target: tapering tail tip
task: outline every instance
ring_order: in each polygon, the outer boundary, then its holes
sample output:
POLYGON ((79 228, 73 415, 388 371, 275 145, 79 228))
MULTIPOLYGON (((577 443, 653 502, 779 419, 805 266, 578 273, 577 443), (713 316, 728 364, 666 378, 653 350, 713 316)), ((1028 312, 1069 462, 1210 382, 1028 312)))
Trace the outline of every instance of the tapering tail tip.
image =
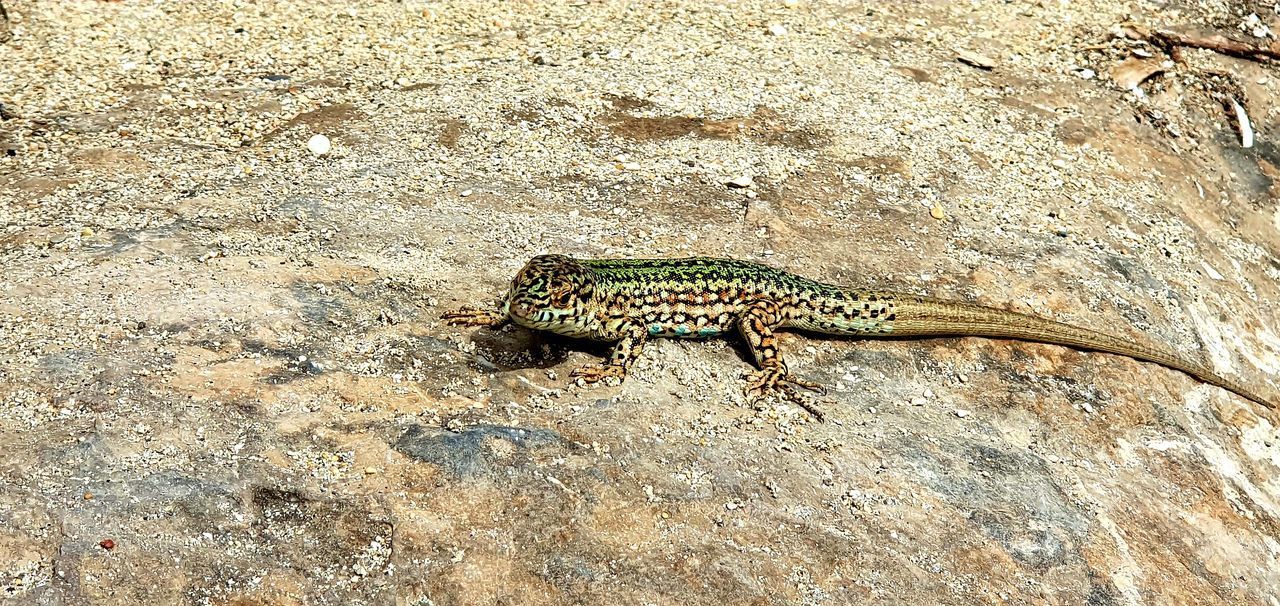
POLYGON ((1183 372, 1203 382, 1214 385, 1271 410, 1280 410, 1280 400, 1268 399, 1237 381, 1219 375, 1199 362, 1192 361, 1167 348, 1143 343, 1120 335, 1103 333, 1029 315, 982 306, 915 296, 899 296, 895 302, 896 316, 891 334, 907 336, 963 335, 1021 339, 1121 355, 1154 363, 1183 372))

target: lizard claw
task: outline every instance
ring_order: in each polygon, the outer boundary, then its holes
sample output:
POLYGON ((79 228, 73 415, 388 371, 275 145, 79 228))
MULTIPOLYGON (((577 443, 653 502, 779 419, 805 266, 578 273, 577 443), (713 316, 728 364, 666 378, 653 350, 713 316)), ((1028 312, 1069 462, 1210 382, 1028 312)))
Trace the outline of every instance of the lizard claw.
POLYGON ((820 385, 796 378, 783 369, 777 368, 767 368, 762 370, 754 372, 749 375, 745 392, 748 399, 752 404, 756 404, 766 399, 771 395, 778 395, 783 399, 799 406, 821 423, 825 418, 823 411, 814 404, 811 399, 798 391, 796 385, 825 395, 826 390, 820 385))
POLYGON ((487 310, 465 307, 443 313, 441 317, 449 326, 496 326, 503 323, 508 319, 505 315, 493 310, 487 310))
POLYGON ((827 390, 825 386, 804 380, 789 374, 780 380, 809 390, 821 396, 827 394, 827 390))
POLYGON ((616 379, 616 384, 620 384, 625 377, 625 369, 621 366, 605 364, 588 364, 573 370, 569 375, 576 379, 579 385, 585 385, 592 384, 603 381, 607 384, 611 384, 611 379, 616 379))

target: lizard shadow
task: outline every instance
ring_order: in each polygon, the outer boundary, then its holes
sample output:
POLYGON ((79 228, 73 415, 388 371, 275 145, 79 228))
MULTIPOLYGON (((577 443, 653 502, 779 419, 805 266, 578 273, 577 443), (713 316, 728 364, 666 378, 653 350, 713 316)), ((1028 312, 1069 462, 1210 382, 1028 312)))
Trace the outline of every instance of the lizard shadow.
POLYGON ((478 331, 471 340, 475 347, 473 362, 479 371, 508 371, 532 368, 544 369, 562 364, 568 360, 573 353, 584 353, 593 357, 608 358, 612 343, 573 338, 551 333, 516 327, 497 331, 478 331))
MULTIPOLYGON (((861 360, 869 357, 876 358, 884 358, 881 364, 889 364, 890 356, 884 352, 873 349, 864 349, 857 346, 879 342, 913 342, 936 347, 949 341, 953 341, 954 337, 931 337, 876 335, 872 336, 858 335, 835 335, 813 331, 794 329, 785 329, 775 333, 783 342, 780 348, 785 360, 789 359, 788 354, 809 345, 817 349, 819 355, 834 355, 838 358, 847 359, 851 357, 861 360), (842 352, 835 349, 837 345, 850 347, 842 352)), ((730 333, 721 337, 731 341, 731 347, 739 359, 753 368, 758 368, 754 354, 745 339, 739 335, 730 333)), ((922 347, 921 351, 930 351, 929 347, 922 347)))

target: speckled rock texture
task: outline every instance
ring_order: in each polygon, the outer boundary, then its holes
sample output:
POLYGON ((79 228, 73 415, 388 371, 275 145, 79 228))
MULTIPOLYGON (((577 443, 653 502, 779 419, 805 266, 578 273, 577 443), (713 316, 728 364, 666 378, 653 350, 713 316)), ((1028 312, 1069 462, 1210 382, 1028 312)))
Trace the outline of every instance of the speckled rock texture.
POLYGON ((980 338, 864 341, 785 336, 781 342, 799 376, 829 385, 824 424, 782 401, 754 408, 741 395, 744 353, 731 342, 657 341, 622 386, 570 387, 567 374, 607 348, 528 333, 447 328, 438 316, 452 306, 491 303, 527 258, 548 251, 583 256, 738 256, 848 286, 883 286, 998 306, 1164 343, 1280 398, 1280 106, 1280 68, 1263 62, 1144 43, 1143 32, 1160 26, 1266 43, 1280 27, 1272 2, 971 1, 340 2, 8 0, 0 41, 0 602, 20 604, 413 605, 617 604, 1280 605, 1280 414, 1158 366, 1060 347, 980 338), (1236 104, 1257 137, 1244 148, 1236 104))

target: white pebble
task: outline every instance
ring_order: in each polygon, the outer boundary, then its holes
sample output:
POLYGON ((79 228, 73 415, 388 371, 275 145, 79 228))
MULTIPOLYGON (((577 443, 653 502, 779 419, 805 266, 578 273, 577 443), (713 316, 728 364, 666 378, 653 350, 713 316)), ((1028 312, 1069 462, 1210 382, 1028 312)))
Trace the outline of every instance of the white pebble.
POLYGON ((960 418, 964 418, 970 415, 970 411, 963 409, 955 409, 954 412, 955 415, 960 418))
POLYGON ((783 36, 787 34, 787 29, 782 25, 777 23, 769 25, 768 30, 769 34, 776 36, 783 36))
POLYGON ((1223 276, 1205 261, 1203 259, 1201 262, 1204 269, 1209 277, 1213 280, 1218 281, 1223 280, 1223 276))
POLYGON ((332 146, 328 137, 322 134, 316 134, 309 139, 307 143, 307 147, 315 156, 322 156, 326 154, 330 151, 332 146))
POLYGON ((464 198, 471 196, 473 194, 473 190, 471 189, 466 189, 459 193, 460 196, 464 198))

